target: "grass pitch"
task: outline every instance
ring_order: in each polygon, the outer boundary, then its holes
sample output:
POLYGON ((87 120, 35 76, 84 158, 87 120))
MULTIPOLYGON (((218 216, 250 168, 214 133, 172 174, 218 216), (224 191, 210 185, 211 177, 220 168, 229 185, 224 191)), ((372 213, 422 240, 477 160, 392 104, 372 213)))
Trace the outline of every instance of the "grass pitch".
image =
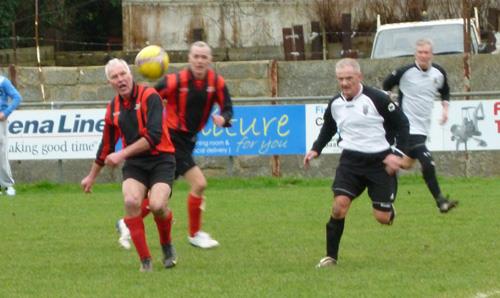
POLYGON ((439 214, 421 177, 406 176, 401 179, 396 205, 398 213, 394 226, 379 225, 373 218, 369 198, 364 194, 354 202, 348 215, 340 250, 339 263, 336 267, 319 270, 314 267, 325 252, 325 228, 332 202, 329 179, 256 178, 252 179, 209 179, 204 229, 220 241, 221 246, 211 250, 201 250, 190 246, 187 241, 186 203, 187 185, 181 181, 176 183, 171 203, 175 220, 173 236, 178 255, 178 266, 170 270, 163 269, 160 264, 161 256, 156 228, 150 215, 146 220, 148 241, 154 260, 154 272, 149 274, 140 273, 138 259, 134 250, 126 251, 118 246, 114 224, 123 213, 120 185, 96 185, 92 195, 84 195, 77 185, 54 185, 45 183, 34 185, 18 185, 17 197, 0 196, 0 297, 500 297, 500 190, 498 178, 440 178, 443 191, 460 200, 460 206, 448 214, 439 214))

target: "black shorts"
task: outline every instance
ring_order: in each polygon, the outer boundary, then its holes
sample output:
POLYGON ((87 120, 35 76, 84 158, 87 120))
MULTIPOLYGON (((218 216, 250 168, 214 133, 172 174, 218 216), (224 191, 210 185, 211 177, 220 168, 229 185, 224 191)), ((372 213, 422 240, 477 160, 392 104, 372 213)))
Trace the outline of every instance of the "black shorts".
POLYGON ((159 155, 139 157, 127 159, 122 169, 123 180, 130 178, 132 178, 140 182, 149 189, 156 183, 167 183, 172 189, 173 182, 175 178, 175 158, 173 154, 168 153, 164 153, 159 155))
POLYGON ((197 138, 195 134, 194 136, 191 134, 173 130, 170 129, 169 131, 171 139, 174 145, 175 149, 176 168, 175 173, 175 177, 176 179, 180 176, 184 175, 187 171, 196 166, 193 156, 193 152, 195 147, 197 138))
POLYGON ((390 211, 393 203, 396 197, 397 187, 397 177, 389 175, 385 170, 385 166, 383 162, 384 158, 391 152, 389 151, 373 154, 367 154, 348 150, 344 150, 341 155, 335 178, 332 187, 335 196, 342 195, 348 196, 352 200, 361 195, 366 188, 368 189, 368 194, 372 201, 373 208, 382 211, 390 211))
POLYGON ((417 159, 420 156, 425 152, 429 152, 429 151, 426 146, 426 142, 427 138, 425 135, 411 135, 409 136, 408 145, 409 151, 407 155, 413 159, 417 159))

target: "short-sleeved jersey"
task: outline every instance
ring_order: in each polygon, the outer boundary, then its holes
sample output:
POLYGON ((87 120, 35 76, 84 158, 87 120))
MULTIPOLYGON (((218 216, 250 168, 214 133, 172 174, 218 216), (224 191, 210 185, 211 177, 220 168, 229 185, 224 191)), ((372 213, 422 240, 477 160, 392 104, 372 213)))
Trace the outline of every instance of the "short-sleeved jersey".
POLYGON ((220 109, 220 114, 225 120, 225 127, 231 126, 230 122, 233 112, 231 99, 223 77, 217 74, 210 68, 204 80, 200 81, 195 79, 190 69, 184 69, 177 73, 164 76, 155 87, 163 99, 166 99, 167 121, 168 128, 194 135, 200 131, 206 124, 208 120, 214 104, 218 105, 220 109))
POLYGON ((399 86, 399 103, 410 123, 410 134, 427 135, 430 128, 433 105, 436 98, 440 95, 441 99, 448 101, 450 97, 450 92, 447 80, 447 75, 443 68, 438 65, 433 63, 430 68, 425 71, 415 63, 396 69, 383 81, 383 90, 390 90, 397 85, 399 86))
POLYGON ((409 126, 407 119, 398 106, 390 100, 387 94, 380 90, 362 85, 360 93, 348 101, 341 93, 337 95, 329 102, 324 114, 324 122, 317 139, 314 143, 312 149, 320 154, 323 149, 333 136, 338 132, 340 137, 338 144, 340 148, 364 153, 377 153, 389 150, 394 143, 401 152, 406 152, 407 146, 409 126))
POLYGON ((130 100, 126 100, 119 95, 115 96, 108 104, 106 109, 104 130, 101 143, 98 150, 95 162, 103 166, 106 156, 115 151, 115 145, 120 138, 124 148, 144 137, 149 143, 151 148, 150 150, 132 158, 155 155, 162 153, 172 153, 176 151, 170 139, 163 116, 163 107, 161 99, 158 93, 152 88, 142 85, 134 83, 130 100))

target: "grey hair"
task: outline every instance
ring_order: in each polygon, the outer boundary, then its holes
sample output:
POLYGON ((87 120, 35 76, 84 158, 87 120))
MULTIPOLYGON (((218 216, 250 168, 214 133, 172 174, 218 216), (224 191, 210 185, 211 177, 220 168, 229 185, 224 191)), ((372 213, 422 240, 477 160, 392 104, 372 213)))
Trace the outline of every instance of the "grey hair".
POLYGON ((192 43, 190 47, 190 54, 191 52, 193 47, 208 48, 209 50, 209 54, 212 55, 212 51, 211 48, 206 42, 202 41, 197 41, 193 43, 192 43))
POLYGON ((118 65, 122 65, 126 70, 128 73, 132 73, 128 64, 125 60, 117 58, 113 58, 106 63, 105 68, 105 74, 107 79, 109 80, 110 78, 109 73, 112 68, 118 65))
POLYGON ((433 48, 433 44, 432 40, 425 38, 421 38, 416 41, 416 47, 427 45, 428 45, 432 48, 431 49, 433 48))
POLYGON ((347 66, 348 66, 352 67, 355 72, 361 73, 361 68, 357 60, 352 58, 343 58, 337 62, 335 67, 336 71, 337 71, 347 66))

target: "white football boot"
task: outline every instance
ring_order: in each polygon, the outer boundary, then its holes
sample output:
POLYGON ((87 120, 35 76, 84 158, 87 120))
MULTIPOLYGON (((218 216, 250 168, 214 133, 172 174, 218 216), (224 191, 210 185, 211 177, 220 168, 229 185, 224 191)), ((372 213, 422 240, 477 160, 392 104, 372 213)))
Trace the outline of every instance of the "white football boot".
POLYGON ((193 237, 188 237, 190 244, 196 247, 202 248, 204 249, 213 248, 219 246, 219 242, 215 240, 207 233, 202 231, 198 231, 193 237))
POLYGON ((16 195, 16 191, 14 187, 12 186, 8 186, 10 187, 7 187, 5 191, 6 195, 10 196, 14 196, 16 195))
POLYGON ((120 235, 118 242, 123 248, 127 250, 131 248, 130 239, 131 239, 130 234, 130 232, 123 219, 123 218, 116 223, 116 227, 117 231, 120 235))
POLYGON ((329 256, 325 256, 327 257, 322 258, 316 266, 316 268, 322 268, 334 266, 337 264, 337 261, 333 258, 329 256))

